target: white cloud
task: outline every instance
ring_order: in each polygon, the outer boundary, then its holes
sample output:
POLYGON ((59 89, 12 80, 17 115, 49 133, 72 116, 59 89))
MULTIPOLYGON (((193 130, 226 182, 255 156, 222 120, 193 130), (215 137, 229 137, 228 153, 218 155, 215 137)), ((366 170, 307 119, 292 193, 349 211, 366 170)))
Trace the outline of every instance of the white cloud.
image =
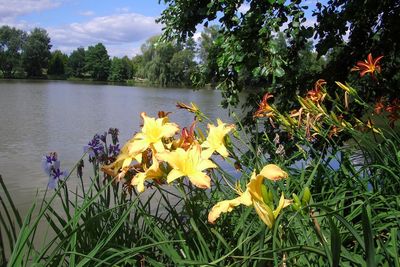
POLYGON ((47 0, 21 0, 17 1, 9 0, 0 0, 0 22, 4 23, 10 20, 10 18, 14 18, 18 16, 34 12, 36 12, 57 7, 61 4, 61 1, 47 0))
POLYGON ((161 33, 162 26, 155 23, 155 18, 133 13, 124 13, 107 16, 97 17, 83 23, 73 23, 64 27, 49 28, 47 29, 51 38, 54 49, 59 49, 64 52, 68 53, 80 46, 86 47, 101 42, 107 47, 110 55, 115 56, 127 55, 132 56, 139 52, 139 47, 145 40, 154 35, 161 33), (134 45, 136 43, 136 49, 134 45))

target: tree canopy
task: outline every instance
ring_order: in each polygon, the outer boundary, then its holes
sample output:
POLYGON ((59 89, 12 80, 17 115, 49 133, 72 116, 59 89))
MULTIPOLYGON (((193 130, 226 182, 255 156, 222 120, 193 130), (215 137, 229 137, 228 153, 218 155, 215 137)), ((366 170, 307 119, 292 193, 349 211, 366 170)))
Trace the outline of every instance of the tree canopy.
POLYGON ((28 36, 26 42, 24 43, 24 47, 22 55, 23 65, 28 77, 37 77, 42 76, 42 69, 47 67, 49 60, 51 56, 50 49, 52 46, 50 43, 50 38, 46 30, 39 28, 35 28, 28 36))
POLYGON ((86 71, 90 74, 93 79, 101 81, 106 81, 108 77, 111 63, 109 57, 108 53, 105 47, 102 43, 99 43, 94 46, 89 46, 86 52, 85 59, 86 63, 85 67, 86 71))
POLYGON ((60 76, 64 75, 66 71, 66 67, 68 60, 68 56, 64 54, 59 50, 57 50, 51 53, 51 57, 49 62, 48 69, 47 73, 51 75, 55 75, 60 76))
POLYGON ((79 47, 70 54, 68 61, 68 74, 71 76, 75 77, 82 78, 85 70, 86 61, 85 60, 86 56, 85 55, 85 50, 83 47, 79 47))
POLYGON ((2 26, 0 29, 0 69, 6 78, 12 78, 16 70, 20 65, 21 54, 23 45, 26 39, 26 33, 21 30, 7 26, 2 26))
POLYGON ((111 62, 110 73, 108 79, 110 81, 115 81, 119 82, 120 81, 124 81, 132 78, 132 64, 130 60, 127 56, 126 56, 122 58, 114 57, 113 58, 111 62))
POLYGON ((215 55, 218 71, 213 71, 224 96, 226 106, 238 104, 238 93, 243 90, 250 92, 263 88, 276 95, 276 102, 289 109, 293 107, 296 95, 305 93, 317 79, 323 78, 330 82, 336 80, 343 81, 356 75, 348 73, 358 60, 365 58, 370 52, 375 56, 384 55, 385 70, 381 76, 388 81, 388 87, 382 88, 377 85, 369 85, 365 92, 367 99, 372 99, 383 94, 394 94, 399 85, 400 77, 396 68, 400 60, 398 45, 400 40, 398 36, 400 21, 400 2, 391 0, 377 1, 372 0, 362 1, 343 0, 339 1, 329 1, 324 4, 318 2, 313 11, 316 23, 312 26, 304 14, 309 7, 307 1, 297 0, 286 1, 280 0, 243 0, 221 1, 204 0, 200 1, 190 0, 163 0, 167 6, 158 21, 165 25, 164 38, 168 40, 172 39, 183 40, 194 35, 199 24, 207 27, 211 22, 220 24, 218 32, 220 37, 213 41, 220 46, 215 55), (314 44, 318 54, 311 55, 314 44), (284 54, 277 51, 286 45, 284 54), (329 62, 317 62, 317 58, 322 58, 329 62), (315 66, 307 68, 309 62, 315 66), (278 39, 285 38, 285 44, 278 39), (310 43, 313 36, 315 43, 310 43), (242 8, 247 6, 247 12, 242 8), (278 36, 281 32, 285 36, 278 36))
POLYGON ((172 42, 165 42, 159 41, 159 36, 155 36, 150 38, 141 46, 142 54, 137 56, 133 59, 133 66, 136 77, 150 81, 152 83, 164 86, 177 85, 192 86, 191 77, 195 70, 195 64, 194 60, 195 54, 195 47, 193 39, 189 39, 184 43, 174 41, 172 42))

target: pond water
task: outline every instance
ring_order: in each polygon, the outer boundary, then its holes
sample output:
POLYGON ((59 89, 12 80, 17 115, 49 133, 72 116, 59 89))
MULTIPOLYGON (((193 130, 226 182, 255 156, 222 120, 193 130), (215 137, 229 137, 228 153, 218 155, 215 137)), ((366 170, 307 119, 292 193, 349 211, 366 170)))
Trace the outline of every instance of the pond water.
POLYGON ((96 133, 102 133, 112 127, 118 128, 120 132, 120 143, 124 143, 139 129, 141 122, 140 113, 144 111, 150 116, 156 117, 159 110, 174 112, 170 115, 171 120, 182 126, 189 126, 193 119, 193 115, 183 110, 179 110, 175 107, 177 100, 187 103, 194 102, 212 119, 220 118, 229 122, 227 111, 220 107, 221 96, 219 91, 209 90, 202 90, 194 91, 190 89, 134 87, 97 84, 78 83, 65 81, 0 81, 0 173, 19 208, 26 211, 32 203, 37 191, 42 192, 47 187, 48 178, 41 168, 41 159, 44 154, 53 151, 57 152, 63 169, 71 170, 83 153, 83 148, 96 133))

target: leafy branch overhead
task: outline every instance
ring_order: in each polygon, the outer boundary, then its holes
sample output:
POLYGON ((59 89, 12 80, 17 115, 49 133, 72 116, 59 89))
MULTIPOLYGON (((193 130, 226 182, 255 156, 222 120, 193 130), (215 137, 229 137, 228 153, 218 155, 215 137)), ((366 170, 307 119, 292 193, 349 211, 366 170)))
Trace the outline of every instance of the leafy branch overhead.
MULTIPOLYGON (((239 93, 244 90, 248 92, 262 89, 272 93, 280 93, 278 101, 283 108, 289 109, 295 106, 296 93, 305 93, 315 80, 323 78, 330 84, 337 80, 354 80, 354 75, 349 73, 350 68, 355 65, 357 59, 366 57, 368 52, 385 55, 385 71, 381 73, 385 86, 364 84, 362 91, 368 102, 382 95, 394 95, 399 84, 400 76, 395 66, 400 61, 398 36, 400 21, 399 15, 400 5, 398 1, 376 1, 372 0, 362 1, 337 1, 317 2, 315 6, 309 6, 311 1, 250 0, 246 1, 242 0, 221 1, 207 0, 200 1, 190 0, 163 0, 167 6, 158 21, 164 25, 164 38, 168 40, 176 39, 181 41, 193 36, 198 26, 203 25, 206 31, 209 26, 219 25, 218 37, 214 39, 214 58, 209 58, 218 68, 213 73, 225 99, 225 106, 239 104, 239 93)), ((254 106, 254 101, 249 101, 245 104, 254 106)), ((256 94, 251 94, 249 99, 254 98, 256 94)))

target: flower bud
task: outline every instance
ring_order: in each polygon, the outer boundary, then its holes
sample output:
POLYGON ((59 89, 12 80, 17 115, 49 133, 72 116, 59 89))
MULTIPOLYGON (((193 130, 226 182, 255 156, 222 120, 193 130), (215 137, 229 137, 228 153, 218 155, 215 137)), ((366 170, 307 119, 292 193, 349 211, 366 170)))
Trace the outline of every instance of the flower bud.
POLYGON ((273 203, 273 195, 271 191, 269 191, 267 187, 263 184, 261 186, 261 191, 263 199, 265 204, 269 205, 273 203))
POLYGON ((304 205, 308 205, 310 201, 311 197, 311 193, 309 187, 305 187, 303 192, 302 203, 304 205))

